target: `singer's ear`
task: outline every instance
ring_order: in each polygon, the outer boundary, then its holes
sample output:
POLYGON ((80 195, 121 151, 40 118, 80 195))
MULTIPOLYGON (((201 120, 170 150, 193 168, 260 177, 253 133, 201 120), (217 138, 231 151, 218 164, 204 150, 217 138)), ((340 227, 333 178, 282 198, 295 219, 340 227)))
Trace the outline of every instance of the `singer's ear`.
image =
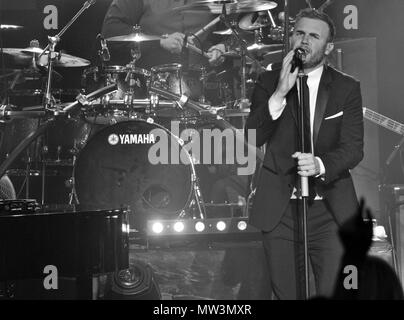
POLYGON ((330 42, 329 41, 326 45, 325 54, 327 56, 333 51, 334 47, 334 43, 330 42))

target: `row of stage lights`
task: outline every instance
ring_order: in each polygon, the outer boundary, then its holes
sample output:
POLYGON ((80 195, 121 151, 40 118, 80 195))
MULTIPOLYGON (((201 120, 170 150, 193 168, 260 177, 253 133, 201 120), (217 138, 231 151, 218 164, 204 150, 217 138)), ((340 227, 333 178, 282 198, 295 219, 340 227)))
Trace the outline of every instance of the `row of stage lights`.
POLYGON ((174 220, 149 220, 147 228, 148 236, 178 235, 201 234, 214 234, 237 233, 257 232, 258 231, 247 223, 248 218, 242 217, 238 218, 231 218, 209 219, 196 219, 174 220))

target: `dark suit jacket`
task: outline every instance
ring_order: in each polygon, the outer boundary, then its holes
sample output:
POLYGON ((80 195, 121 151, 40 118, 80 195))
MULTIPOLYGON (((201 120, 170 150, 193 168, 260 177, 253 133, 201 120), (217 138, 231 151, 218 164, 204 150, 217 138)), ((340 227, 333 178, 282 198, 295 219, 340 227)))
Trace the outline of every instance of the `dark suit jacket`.
MULTIPOLYGON (((359 82, 329 66, 325 66, 320 82, 319 87, 315 112, 313 135, 314 147, 314 154, 323 161, 325 168, 325 176, 323 180, 316 178, 316 184, 339 225, 355 213, 358 205, 357 199, 349 169, 353 168, 363 159, 363 129, 362 102, 359 82), (342 116, 331 117, 342 112, 342 116)), ((295 86, 287 95, 287 104, 282 114, 277 120, 273 120, 270 115, 268 105, 268 100, 276 88, 280 72, 265 72, 260 77, 254 89, 250 114, 246 122, 246 129, 255 129, 257 147, 267 143, 267 148, 263 164, 257 184, 257 189, 250 217, 250 223, 261 230, 270 231, 278 224, 288 205, 292 192, 297 180, 296 160, 290 156, 298 149, 297 110, 297 91, 295 86)))

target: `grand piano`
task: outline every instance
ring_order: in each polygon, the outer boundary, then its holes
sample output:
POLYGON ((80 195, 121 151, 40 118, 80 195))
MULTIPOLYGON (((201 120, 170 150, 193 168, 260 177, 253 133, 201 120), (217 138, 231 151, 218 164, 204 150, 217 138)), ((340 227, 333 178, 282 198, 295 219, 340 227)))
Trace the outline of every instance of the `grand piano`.
POLYGON ((38 282, 41 286, 47 274, 43 272, 46 266, 56 266, 59 278, 67 277, 76 279, 77 299, 94 299, 92 281, 94 276, 125 269, 129 267, 129 238, 128 209, 124 208, 107 210, 97 210, 90 207, 70 206, 60 209, 39 208, 31 202, 6 201, 0 201, 0 283, 9 283, 16 280, 31 279, 43 279, 38 282))

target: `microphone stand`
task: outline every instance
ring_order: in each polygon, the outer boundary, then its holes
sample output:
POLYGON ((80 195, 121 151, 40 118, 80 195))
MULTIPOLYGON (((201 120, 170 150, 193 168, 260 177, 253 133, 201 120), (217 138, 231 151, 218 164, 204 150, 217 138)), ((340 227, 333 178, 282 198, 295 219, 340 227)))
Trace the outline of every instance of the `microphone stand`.
MULTIPOLYGON (((309 273, 308 250, 307 221, 308 206, 309 188, 309 177, 304 177, 300 177, 301 197, 302 219, 302 227, 304 250, 304 270, 305 292, 305 299, 308 300, 310 295, 309 280, 309 273)), ((310 106, 305 104, 305 97, 303 79, 304 74, 301 60, 299 59, 300 64, 299 68, 298 79, 298 84, 299 88, 298 93, 299 98, 298 117, 298 130, 300 137, 300 143, 299 148, 302 153, 307 153, 308 151, 305 147, 305 134, 304 136, 305 128, 305 112, 310 106)))
POLYGON ((289 3, 288 5, 289 0, 284 0, 284 26, 283 24, 284 30, 284 36, 283 40, 284 50, 284 57, 289 51, 289 45, 290 47, 289 40, 289 18, 290 14, 289 9, 289 3))

